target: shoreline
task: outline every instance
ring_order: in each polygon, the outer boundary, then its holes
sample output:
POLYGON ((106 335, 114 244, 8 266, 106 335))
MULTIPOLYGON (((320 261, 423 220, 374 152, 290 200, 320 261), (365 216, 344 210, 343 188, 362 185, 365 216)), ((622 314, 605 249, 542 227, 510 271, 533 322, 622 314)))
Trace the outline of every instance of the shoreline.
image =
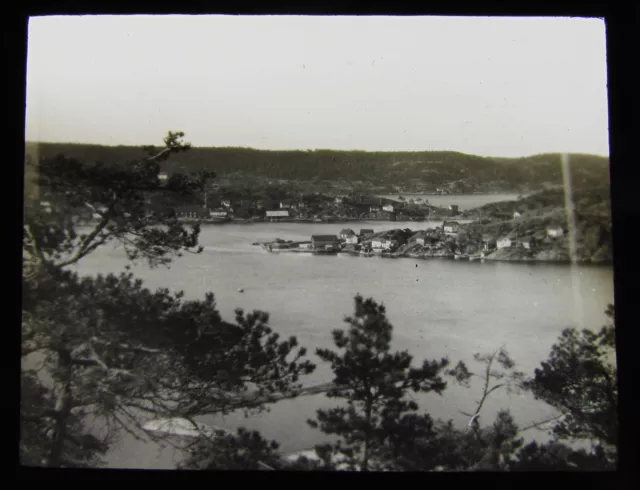
POLYGON ((304 249, 271 249, 267 243, 259 243, 259 246, 268 253, 278 254, 283 253, 305 254, 312 255, 340 255, 354 257, 391 259, 432 260, 453 260, 461 262, 497 262, 523 264, 551 264, 571 266, 573 265, 601 267, 611 267, 614 261, 603 261, 597 262, 585 260, 575 261, 559 259, 534 259, 522 257, 520 258, 503 258, 472 256, 462 256, 454 254, 430 255, 419 255, 369 252, 343 251, 328 251, 304 249))
POLYGON ((371 222, 390 223, 408 223, 412 222, 417 223, 442 222, 443 221, 473 222, 480 218, 471 219, 460 216, 439 216, 422 219, 399 219, 393 220, 374 218, 339 218, 327 220, 302 219, 276 220, 271 220, 263 219, 259 220, 243 219, 237 219, 226 221, 215 222, 209 221, 191 221, 185 220, 180 223, 187 224, 214 225, 218 226, 228 224, 263 224, 267 223, 278 224, 286 223, 291 224, 335 224, 371 222))
POLYGON ((387 196, 397 195, 410 196, 420 196, 424 195, 435 196, 457 196, 455 197, 464 196, 482 196, 505 195, 526 195, 527 193, 520 192, 514 191, 491 191, 489 192, 482 192, 450 193, 442 194, 431 192, 400 192, 396 193, 376 194, 376 196, 384 198, 387 196))

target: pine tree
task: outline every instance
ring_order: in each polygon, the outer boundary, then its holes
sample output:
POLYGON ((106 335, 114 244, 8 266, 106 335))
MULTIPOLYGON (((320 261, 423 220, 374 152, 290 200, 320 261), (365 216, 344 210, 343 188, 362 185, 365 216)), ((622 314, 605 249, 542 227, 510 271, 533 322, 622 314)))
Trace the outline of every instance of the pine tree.
POLYGON ((347 403, 343 406, 317 412, 317 420, 308 420, 309 425, 338 438, 338 443, 320 446, 315 449, 328 465, 341 465, 353 470, 361 471, 399 469, 397 460, 410 449, 411 441, 429 433, 432 423, 429 416, 418 414, 418 404, 409 398, 409 393, 443 392, 447 385, 440 375, 448 364, 447 358, 437 361, 424 361, 420 367, 412 367, 412 356, 406 351, 391 352, 392 326, 387 319, 385 307, 376 303, 373 299, 364 299, 358 294, 355 298, 355 314, 345 319, 349 326, 347 330, 333 330, 333 340, 339 352, 326 349, 317 349, 317 355, 324 361, 330 363, 334 376, 334 389, 327 393, 328 397, 342 399, 347 403))
POLYGON ((560 440, 591 440, 599 451, 613 465, 616 459, 618 435, 617 410, 618 390, 615 357, 615 343, 614 310, 613 305, 609 305, 605 313, 612 322, 595 332, 585 329, 580 332, 574 328, 565 329, 552 348, 548 359, 537 368, 533 378, 527 381, 527 386, 537 398, 544 401, 558 410, 561 416, 553 428, 554 435, 560 440))
POLYGON ((25 463, 57 467, 95 464, 117 432, 126 431, 137 437, 150 436, 140 431, 148 416, 194 416, 204 413, 262 409, 273 393, 295 389, 299 376, 312 371, 314 366, 301 358, 306 354, 294 337, 283 341, 270 329, 266 312, 238 313, 235 325, 221 320, 212 292, 202 300, 183 301, 183 293, 160 289, 152 293, 129 273, 82 278, 68 269, 109 241, 123 244, 130 260, 144 259, 152 266, 167 265, 184 251, 199 253, 197 225, 190 231, 172 214, 150 215, 145 205, 148 195, 167 193, 190 198, 211 175, 203 172, 194 177, 176 175, 164 186, 158 180, 159 162, 171 154, 189 149, 180 132, 167 135, 164 149, 131 164, 107 165, 70 160, 61 156, 40 163, 39 168, 29 171, 42 195, 50 200, 51 208, 41 208, 38 202, 26 202, 23 248, 24 255, 22 348, 23 364, 22 434, 21 455, 25 463), (86 422, 96 419, 106 428, 100 440, 88 431, 86 422), (93 223, 86 221, 84 209, 91 209, 99 218, 93 223))

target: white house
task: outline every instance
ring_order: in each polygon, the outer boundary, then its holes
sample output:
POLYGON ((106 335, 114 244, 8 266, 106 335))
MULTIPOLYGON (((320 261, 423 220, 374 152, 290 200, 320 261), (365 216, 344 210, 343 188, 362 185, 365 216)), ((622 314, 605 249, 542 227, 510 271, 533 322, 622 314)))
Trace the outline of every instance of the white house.
POLYGON ((348 244, 357 244, 358 242, 358 236, 354 234, 349 236, 348 235, 345 239, 345 242, 348 244))
POLYGON ((517 219, 517 218, 521 217, 521 214, 518 212, 516 210, 513 214, 513 219, 517 219))
POLYGON ((269 218, 284 218, 289 217, 289 211, 287 210, 273 210, 269 211, 266 211, 266 217, 269 218))
POLYGON ((512 241, 509 237, 505 237, 498 240, 497 241, 497 247, 498 249, 509 248, 512 246, 512 241))
POLYGON ((548 228, 547 229, 547 235, 550 237, 559 237, 563 236, 564 232, 562 228, 560 227, 550 227, 548 228))
POLYGON ((394 208, 393 205, 389 204, 382 206, 382 210, 385 211, 393 213, 394 212, 394 208))
POLYGON ((526 249, 530 250, 532 248, 533 244, 533 239, 531 238, 522 238, 520 242, 522 246, 526 249))
POLYGON ((310 242, 302 242, 299 244, 299 248, 302 249, 310 249, 312 245, 312 243, 310 242))
POLYGON ((221 210, 211 210, 210 213, 210 217, 215 218, 223 218, 227 217, 227 211, 221 210))
POLYGON ((458 223, 454 221, 450 222, 445 221, 443 224, 443 230, 445 234, 454 235, 458 233, 461 229, 461 227, 458 223))
POLYGON ((231 204, 230 200, 222 200, 221 202, 222 206, 227 207, 227 208, 231 206, 231 204))
POLYGON ((160 172, 158 175, 158 179, 163 182, 168 180, 168 174, 165 172, 160 172))
POLYGON ((335 198, 335 203, 338 204, 342 204, 344 200, 344 198, 340 196, 336 197, 335 198))
POLYGON ((373 249, 383 250, 390 249, 392 245, 392 240, 381 238, 377 238, 373 240, 372 239, 371 245, 373 249))

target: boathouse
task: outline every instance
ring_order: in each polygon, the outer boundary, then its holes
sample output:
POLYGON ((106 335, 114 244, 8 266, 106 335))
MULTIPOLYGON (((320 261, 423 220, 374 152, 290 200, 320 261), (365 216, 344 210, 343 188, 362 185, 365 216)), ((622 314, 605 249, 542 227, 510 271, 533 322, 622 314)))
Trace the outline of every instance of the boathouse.
POLYGON ((279 220, 285 218, 289 218, 289 211, 287 210, 269 210, 267 211, 266 212, 266 218, 269 220, 279 220))
POLYGON ((318 249, 337 248, 339 245, 339 241, 337 236, 333 235, 312 235, 311 237, 312 249, 318 249))

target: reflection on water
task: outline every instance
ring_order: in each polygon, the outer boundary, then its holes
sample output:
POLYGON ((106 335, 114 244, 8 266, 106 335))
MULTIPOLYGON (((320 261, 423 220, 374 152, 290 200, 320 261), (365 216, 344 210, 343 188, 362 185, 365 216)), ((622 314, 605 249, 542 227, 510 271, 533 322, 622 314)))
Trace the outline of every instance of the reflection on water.
MULTIPOLYGON (((522 371, 529 373, 544 359, 563 328, 573 326, 596 329, 605 323, 604 310, 613 300, 612 267, 582 266, 574 270, 569 265, 462 262, 436 259, 425 261, 267 253, 251 243, 276 238, 297 240, 307 239, 313 234, 337 234, 346 225, 336 224, 266 224, 205 226, 201 232, 202 255, 184 255, 169 268, 149 269, 141 264, 132 269, 150 288, 163 287, 185 291, 187 297, 202 298, 206 292, 213 291, 222 316, 232 320, 237 306, 247 311, 257 309, 269 312, 271 326, 283 336, 296 335, 316 363, 315 348, 332 347, 331 329, 343 327, 343 317, 352 312, 354 295, 358 293, 383 302, 394 327, 394 349, 410 351, 418 360, 448 356, 453 363, 462 360, 474 368, 473 353, 492 351, 504 344, 522 371)), ((306 448, 322 440, 323 436, 305 424, 317 409, 331 403, 323 395, 280 402, 270 412, 250 420, 236 414, 222 419, 207 416, 201 419, 232 428, 241 425, 259 430, 267 437, 280 440, 283 451, 294 451, 306 448)), ((173 452, 125 438, 109 455, 110 465, 124 467, 173 467, 173 452)), ((472 409, 481 387, 466 389, 450 385, 443 396, 429 395, 423 397, 421 406, 435 417, 463 423, 465 419, 458 411, 472 409)), ((549 408, 529 398, 497 392, 486 404, 485 421, 491 420, 499 408, 509 408, 522 425, 546 418, 552 412, 549 408)), ((84 274, 121 272, 126 264, 122 250, 105 247, 83 260, 77 270, 84 274)), ((361 222, 348 225, 352 229, 417 228, 412 223, 361 222)), ((312 384, 330 380, 331 374, 325 365, 321 364, 306 382, 312 384)))

